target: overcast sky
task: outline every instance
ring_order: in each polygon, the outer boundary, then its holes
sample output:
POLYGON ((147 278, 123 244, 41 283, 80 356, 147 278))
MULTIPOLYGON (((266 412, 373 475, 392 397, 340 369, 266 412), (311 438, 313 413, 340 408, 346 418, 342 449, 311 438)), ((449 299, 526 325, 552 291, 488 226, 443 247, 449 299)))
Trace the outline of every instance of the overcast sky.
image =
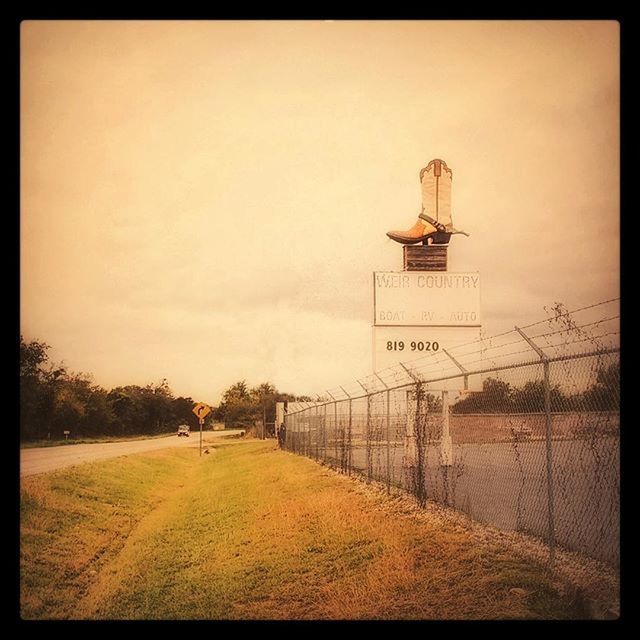
POLYGON ((224 389, 241 378, 252 385, 271 380, 282 392, 315 393, 371 372, 372 271, 402 269, 402 247, 385 236, 386 230, 411 227, 420 209, 419 171, 433 158, 443 158, 453 171, 453 223, 472 235, 451 239, 449 269, 481 272, 483 328, 488 335, 545 317, 544 307, 559 301, 572 308, 619 296, 619 27, 616 22, 230 21, 31 21, 21 24, 21 330, 25 338, 49 342, 53 360, 92 374, 100 385, 145 384, 167 378, 174 393, 217 404, 224 389))

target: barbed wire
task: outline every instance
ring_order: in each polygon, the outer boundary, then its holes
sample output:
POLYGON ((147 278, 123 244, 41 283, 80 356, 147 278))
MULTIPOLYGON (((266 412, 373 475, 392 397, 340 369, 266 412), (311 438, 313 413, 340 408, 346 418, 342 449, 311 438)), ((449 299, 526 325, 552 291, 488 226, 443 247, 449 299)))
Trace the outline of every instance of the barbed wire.
MULTIPOLYGON (((583 329, 586 327, 602 324, 611 320, 619 319, 621 316, 617 315, 580 325, 576 325, 576 329, 583 329)), ((532 337, 538 338, 561 333, 566 333, 571 330, 567 328, 558 329, 558 330, 540 334, 534 334, 532 337)))
MULTIPOLYGON (((612 302, 619 301, 620 297, 617 297, 570 311, 564 312, 551 318, 546 318, 524 326, 520 327, 521 329, 525 329, 562 317, 575 314, 583 311, 592 309, 612 302)), ((513 329, 505 331, 475 340, 474 340, 451 347, 451 350, 458 349, 469 345, 473 345, 483 341, 496 339, 503 336, 509 335, 513 333, 513 329)))
MULTIPOLYGON (((405 360, 401 363, 383 368, 354 381, 337 386, 314 395, 316 402, 326 402, 333 398, 344 399, 354 398, 415 382, 416 377, 425 383, 436 374, 439 379, 446 377, 448 373, 460 373, 459 364, 467 371, 468 375, 472 375, 474 366, 481 365, 485 368, 534 351, 530 345, 521 349, 508 349, 517 345, 523 345, 524 341, 523 336, 515 329, 449 347, 448 353, 434 352, 405 360), (498 340, 512 335, 512 340, 498 340), (452 362, 452 355, 459 363, 452 362)), ((588 328, 600 326, 620 319, 619 313, 594 320, 589 319, 580 324, 574 320, 572 316, 621 300, 617 297, 569 311, 557 312, 562 307, 557 307, 555 315, 520 327, 521 330, 560 321, 564 318, 571 318, 570 322, 565 326, 541 333, 529 332, 529 340, 543 339, 545 348, 555 350, 585 343, 592 342, 597 350, 605 347, 601 342, 604 338, 620 335, 619 330, 602 333, 588 333, 588 328), (552 341, 554 336, 566 338, 562 343, 552 341)))
POLYGON ((573 316, 577 313, 604 305, 613 302, 619 301, 621 297, 617 297, 604 301, 600 302, 573 310, 569 310, 548 318, 521 327, 521 329, 524 329, 532 327, 542 323, 556 320, 561 317, 569 316, 573 316))

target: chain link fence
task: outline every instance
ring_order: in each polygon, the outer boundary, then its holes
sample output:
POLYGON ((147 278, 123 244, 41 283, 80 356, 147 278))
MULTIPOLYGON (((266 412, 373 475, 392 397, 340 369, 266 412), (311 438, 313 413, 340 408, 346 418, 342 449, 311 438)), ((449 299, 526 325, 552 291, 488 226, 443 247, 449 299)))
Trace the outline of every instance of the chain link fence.
POLYGON ((558 546, 619 567, 619 451, 620 445, 619 302, 618 298, 568 313, 560 304, 548 310, 549 318, 509 332, 398 365, 319 395, 316 402, 289 403, 285 417, 285 449, 310 457, 347 474, 357 474, 410 492, 423 507, 429 500, 463 511, 472 518, 507 531, 519 531, 542 539, 548 546, 551 563, 558 546))

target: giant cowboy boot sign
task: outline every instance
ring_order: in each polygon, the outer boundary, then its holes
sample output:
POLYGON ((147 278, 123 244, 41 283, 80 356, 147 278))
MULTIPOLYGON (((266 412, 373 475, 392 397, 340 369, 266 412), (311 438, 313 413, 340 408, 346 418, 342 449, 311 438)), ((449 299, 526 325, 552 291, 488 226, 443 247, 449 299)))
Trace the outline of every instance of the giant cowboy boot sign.
POLYGON ((454 228, 452 223, 451 202, 452 171, 442 159, 434 159, 429 162, 427 166, 420 171, 420 179, 422 195, 422 209, 415 224, 409 229, 405 231, 387 231, 387 236, 402 244, 415 244, 420 242, 439 245, 448 244, 452 234, 462 234, 468 237, 468 233, 454 228))
MULTIPOLYGON (((443 485, 447 491, 454 457, 452 438, 449 432, 449 392, 465 393, 482 390, 480 377, 448 375, 453 367, 458 372, 462 367, 456 359, 457 348, 479 340, 481 333, 480 290, 480 273, 449 271, 447 253, 451 236, 457 234, 470 235, 453 227, 451 204, 452 171, 442 159, 433 159, 420 172, 422 207, 413 226, 407 230, 386 232, 389 238, 403 245, 404 270, 400 272, 386 271, 373 273, 373 371, 377 372, 400 365, 410 379, 419 382, 415 368, 429 366, 441 376, 429 384, 429 393, 441 397, 442 431, 439 440, 439 461, 443 475, 443 485)), ((424 445, 418 446, 418 429, 427 409, 413 413, 407 408, 403 462, 408 481, 413 482, 422 473, 426 452, 424 445)), ((407 398, 407 407, 419 405, 407 398)), ((421 394, 421 386, 414 393, 421 394)))
MULTIPOLYGON (((433 159, 420 172, 422 206, 414 226, 405 231, 389 231, 386 235, 403 246, 403 271, 373 271, 373 370, 377 371, 421 358, 433 356, 437 359, 453 354, 458 346, 479 340, 482 321, 480 305, 480 276, 479 272, 450 270, 448 252, 451 237, 456 234, 470 235, 453 227, 452 212, 452 171, 443 159, 433 159)), ((442 381, 439 391, 453 390, 458 381, 442 381)))

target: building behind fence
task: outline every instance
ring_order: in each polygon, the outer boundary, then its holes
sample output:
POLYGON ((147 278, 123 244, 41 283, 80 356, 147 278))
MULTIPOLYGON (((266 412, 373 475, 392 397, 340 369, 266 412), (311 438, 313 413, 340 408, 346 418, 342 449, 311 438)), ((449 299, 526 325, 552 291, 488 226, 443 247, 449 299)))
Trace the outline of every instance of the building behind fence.
POLYGON ((618 298, 569 313, 557 304, 546 320, 381 371, 353 383, 328 390, 312 403, 288 403, 284 447, 293 452, 305 455, 348 474, 356 473, 410 492, 423 507, 429 500, 458 509, 472 518, 505 530, 527 533, 547 542, 551 563, 559 546, 619 567, 619 456, 620 438, 619 325, 618 298))

